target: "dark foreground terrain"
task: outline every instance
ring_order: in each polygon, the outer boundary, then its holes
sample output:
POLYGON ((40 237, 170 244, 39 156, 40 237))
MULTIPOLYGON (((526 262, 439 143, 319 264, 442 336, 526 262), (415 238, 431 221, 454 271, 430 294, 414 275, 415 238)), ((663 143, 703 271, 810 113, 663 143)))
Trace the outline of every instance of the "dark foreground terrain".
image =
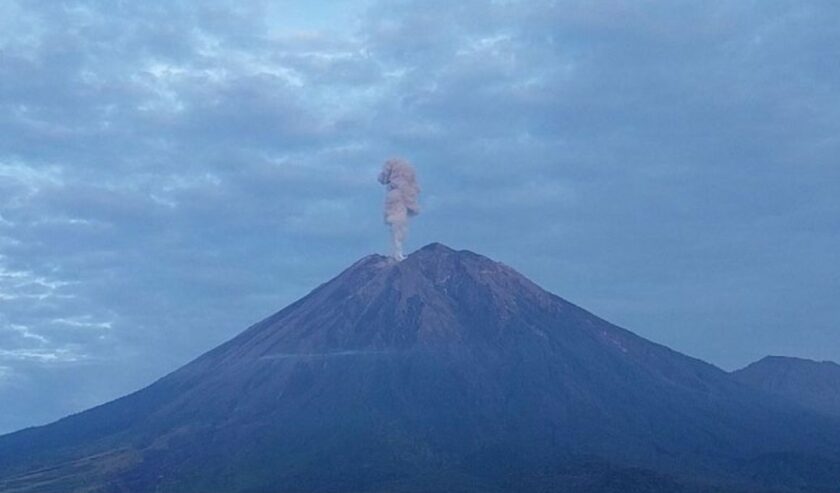
POLYGON ((366 257, 307 296, 148 387, 126 397, 51 424, 0 437, 0 492, 359 492, 840 492, 840 419, 779 392, 771 392, 743 374, 731 374, 625 331, 547 292, 508 267, 473 253, 431 244, 399 262, 377 255, 366 257))

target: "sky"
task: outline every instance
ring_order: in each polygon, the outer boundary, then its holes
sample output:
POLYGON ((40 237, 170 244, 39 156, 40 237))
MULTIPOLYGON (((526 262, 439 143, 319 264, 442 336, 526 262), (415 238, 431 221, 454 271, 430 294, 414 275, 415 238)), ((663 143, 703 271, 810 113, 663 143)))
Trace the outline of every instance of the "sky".
POLYGON ((298 298, 364 255, 390 249, 377 175, 385 159, 400 155, 415 164, 422 189, 421 214, 412 221, 407 251, 433 241, 478 252, 510 265, 554 293, 649 339, 730 370, 770 354, 840 361, 840 66, 835 59, 840 40, 840 4, 832 1, 562 1, 546 0, 144 1, 0 0, 0 433, 45 423, 141 388, 298 298))

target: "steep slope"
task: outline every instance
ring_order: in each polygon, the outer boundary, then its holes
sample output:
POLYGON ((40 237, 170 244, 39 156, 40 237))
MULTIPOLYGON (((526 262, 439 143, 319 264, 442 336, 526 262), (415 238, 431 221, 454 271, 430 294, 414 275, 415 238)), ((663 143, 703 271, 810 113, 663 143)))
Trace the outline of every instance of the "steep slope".
POLYGON ((720 369, 635 336, 547 292, 508 267, 473 253, 431 244, 399 262, 378 255, 368 256, 302 299, 143 390, 113 402, 49 425, 0 437, 0 491, 189 491, 193 492, 284 491, 543 491, 563 486, 567 491, 672 491, 678 483, 687 491, 706 491, 703 481, 766 491, 776 486, 794 491, 827 491, 840 480, 840 424, 738 383, 720 369))
POLYGON ((792 400, 821 413, 840 417, 840 365, 829 361, 818 362, 805 359, 776 356, 768 356, 742 369, 733 372, 733 376, 741 382, 779 396, 792 400))

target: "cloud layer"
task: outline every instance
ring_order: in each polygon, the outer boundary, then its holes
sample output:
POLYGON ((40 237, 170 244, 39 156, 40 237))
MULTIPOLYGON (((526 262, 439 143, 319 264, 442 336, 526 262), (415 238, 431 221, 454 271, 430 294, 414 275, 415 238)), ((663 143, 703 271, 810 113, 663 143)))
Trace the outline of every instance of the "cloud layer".
POLYGON ((443 2, 426 0, 390 2, 246 2, 49 2, 5 1, 0 7, 0 403, 0 432, 50 420, 138 388, 295 299, 364 254, 389 248, 380 223, 381 191, 375 181, 382 160, 395 153, 409 157, 424 178, 424 210, 411 232, 414 247, 432 239, 491 255, 520 269, 548 288, 641 334, 729 368, 772 352, 840 360, 838 252, 840 241, 840 103, 840 67, 829 62, 839 41, 840 8, 829 2, 702 2, 687 4, 528 0, 443 2))

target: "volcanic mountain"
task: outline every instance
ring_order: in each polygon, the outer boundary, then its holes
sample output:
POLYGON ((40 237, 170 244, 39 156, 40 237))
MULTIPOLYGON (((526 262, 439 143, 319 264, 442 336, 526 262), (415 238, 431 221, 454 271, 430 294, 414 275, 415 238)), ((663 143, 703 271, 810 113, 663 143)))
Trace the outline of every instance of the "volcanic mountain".
POLYGON ((0 437, 0 491, 7 492, 512 492, 835 491, 840 481, 840 422, 741 383, 722 370, 636 336, 544 290, 505 265, 476 254, 431 243, 400 262, 378 255, 367 256, 315 291, 141 391, 51 424, 0 437))

